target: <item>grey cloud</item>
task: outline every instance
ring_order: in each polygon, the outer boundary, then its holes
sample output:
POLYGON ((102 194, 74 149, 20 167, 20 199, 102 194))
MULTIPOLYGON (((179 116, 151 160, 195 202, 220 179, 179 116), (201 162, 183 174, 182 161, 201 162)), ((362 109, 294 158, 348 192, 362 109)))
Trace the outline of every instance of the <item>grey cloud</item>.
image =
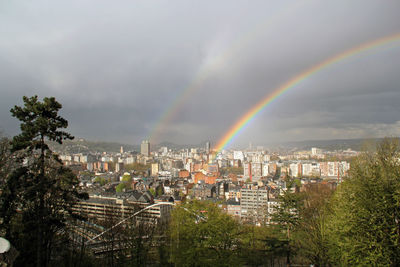
MULTIPOLYGON (((183 143, 197 143, 206 139, 216 142, 242 114, 284 82, 326 58, 360 44, 398 32, 400 28, 398 13, 400 5, 399 1, 334 1, 330 2, 308 1, 299 2, 287 1, 183 1, 120 1, 113 3, 106 1, 67 1, 3 2, 0 8, 0 89, 2 94, 0 110, 0 127, 10 134, 17 133, 17 122, 10 117, 9 110, 14 104, 20 104, 23 95, 55 96, 63 105, 63 113, 70 122, 70 130, 75 135, 98 140, 112 140, 136 143, 147 137, 160 118, 193 82, 201 81, 160 135, 161 140, 183 143)), ((386 126, 395 132, 397 121, 400 79, 398 75, 400 45, 398 41, 392 45, 365 53, 331 66, 299 84, 296 88, 283 95, 259 114, 235 140, 236 144, 260 143, 307 139, 311 130, 316 139, 330 138, 334 132, 347 138, 371 134, 382 135, 386 126)))

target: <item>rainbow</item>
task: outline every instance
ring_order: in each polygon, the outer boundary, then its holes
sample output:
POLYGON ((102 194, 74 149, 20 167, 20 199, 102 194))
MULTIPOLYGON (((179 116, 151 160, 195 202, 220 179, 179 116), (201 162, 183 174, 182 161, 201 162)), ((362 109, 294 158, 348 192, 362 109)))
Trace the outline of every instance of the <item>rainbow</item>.
POLYGON ((166 132, 166 128, 170 123, 179 113, 179 112, 188 101, 192 95, 196 92, 209 77, 219 69, 223 68, 224 64, 244 47, 253 40, 266 28, 276 23, 281 19, 288 16, 299 8, 307 3, 307 1, 293 1, 283 7, 273 15, 269 17, 252 30, 248 32, 236 42, 228 47, 224 52, 218 55, 210 61, 203 64, 187 87, 176 97, 153 125, 150 130, 147 139, 148 140, 153 143, 159 141, 159 135, 166 132))
POLYGON ((360 53, 389 43, 400 39, 400 33, 396 33, 396 34, 377 39, 371 42, 365 43, 345 51, 327 59, 314 66, 295 76, 277 88, 254 106, 238 120, 236 122, 225 134, 218 142, 214 149, 216 153, 227 147, 233 140, 251 121, 259 113, 272 102, 287 91, 293 88, 306 79, 327 67, 333 64, 360 53))

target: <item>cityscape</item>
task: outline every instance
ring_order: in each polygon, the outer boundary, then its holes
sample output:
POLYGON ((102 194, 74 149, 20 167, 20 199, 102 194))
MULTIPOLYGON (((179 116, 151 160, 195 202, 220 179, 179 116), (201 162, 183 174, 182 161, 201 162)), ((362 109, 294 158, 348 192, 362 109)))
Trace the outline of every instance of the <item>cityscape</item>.
POLYGON ((265 266, 272 267, 295 266, 400 266, 400 70, 400 2, 367 0, 322 2, 313 0, 199 1, 195 0, 119 1, 38 1, 9 1, 0 4, 0 266, 72 267, 157 266, 265 266))
MULTIPOLYGON (((149 191, 154 193, 147 198, 142 199, 144 207, 167 199, 178 203, 186 199, 193 199, 211 201, 218 204, 226 213, 245 221, 249 220, 259 225, 265 220, 270 221, 279 196, 286 188, 286 177, 299 178, 301 182, 300 190, 306 190, 307 186, 323 182, 334 188, 346 177, 350 166, 350 160, 361 153, 350 149, 342 151, 324 151, 318 148, 313 148, 308 151, 297 151, 291 154, 280 155, 276 153, 271 154, 264 150, 250 148, 243 151, 222 151, 216 155, 211 149, 210 141, 206 143, 205 147, 185 149, 175 151, 162 146, 158 151, 151 151, 150 143, 146 140, 141 143, 140 153, 125 152, 122 145, 119 153, 75 154, 59 154, 60 159, 77 173, 80 180, 80 185, 90 192, 88 202, 97 202, 99 198, 115 199, 130 198, 133 192, 143 194, 149 191), (270 212, 258 216, 257 212, 265 208, 270 212), (164 193, 155 195, 159 191, 164 193)), ((169 214, 159 213, 160 218, 169 214)), ((149 209, 148 213, 155 212, 149 209)))

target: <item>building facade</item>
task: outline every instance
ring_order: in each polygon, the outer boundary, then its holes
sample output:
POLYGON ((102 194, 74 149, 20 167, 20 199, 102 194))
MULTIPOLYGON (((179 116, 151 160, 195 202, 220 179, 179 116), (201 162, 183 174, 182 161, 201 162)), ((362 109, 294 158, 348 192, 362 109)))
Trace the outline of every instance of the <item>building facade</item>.
POLYGON ((146 140, 142 142, 141 145, 141 154, 148 157, 149 155, 150 157, 150 145, 149 141, 146 140))

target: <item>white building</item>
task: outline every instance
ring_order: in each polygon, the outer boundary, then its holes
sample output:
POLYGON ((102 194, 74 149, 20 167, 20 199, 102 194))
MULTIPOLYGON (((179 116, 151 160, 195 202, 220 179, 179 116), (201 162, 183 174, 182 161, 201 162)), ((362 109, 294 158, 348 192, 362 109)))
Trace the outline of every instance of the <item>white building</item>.
POLYGON ((244 155, 242 151, 234 151, 233 156, 234 160, 241 160, 242 163, 244 160, 244 155))
POLYGON ((298 177, 300 176, 302 172, 301 171, 301 164, 297 163, 292 163, 289 165, 290 175, 293 177, 298 177))
POLYGON ((124 164, 132 164, 136 162, 136 160, 133 156, 129 156, 131 157, 128 157, 124 159, 124 164))
POLYGON ((328 162, 328 176, 338 177, 339 171, 338 173, 339 169, 339 162, 328 162))
POLYGON ((303 163, 302 166, 302 175, 305 176, 309 177, 312 176, 320 176, 321 174, 319 163, 315 162, 311 163, 303 163))
POLYGON ((264 177, 269 175, 269 165, 268 163, 264 163, 262 167, 262 176, 264 176, 264 177))
POLYGON ((260 189, 261 188, 241 188, 241 199, 240 203, 241 209, 240 214, 241 218, 252 222, 258 225, 263 224, 269 224, 271 220, 272 214, 276 211, 276 207, 280 204, 274 199, 270 199, 268 190, 264 188, 260 189))
POLYGON ((316 156, 322 154, 322 149, 317 148, 313 147, 311 150, 311 152, 312 156, 316 156))
POLYGON ((81 155, 80 158, 80 162, 83 163, 87 163, 88 161, 88 156, 86 155, 81 155))

